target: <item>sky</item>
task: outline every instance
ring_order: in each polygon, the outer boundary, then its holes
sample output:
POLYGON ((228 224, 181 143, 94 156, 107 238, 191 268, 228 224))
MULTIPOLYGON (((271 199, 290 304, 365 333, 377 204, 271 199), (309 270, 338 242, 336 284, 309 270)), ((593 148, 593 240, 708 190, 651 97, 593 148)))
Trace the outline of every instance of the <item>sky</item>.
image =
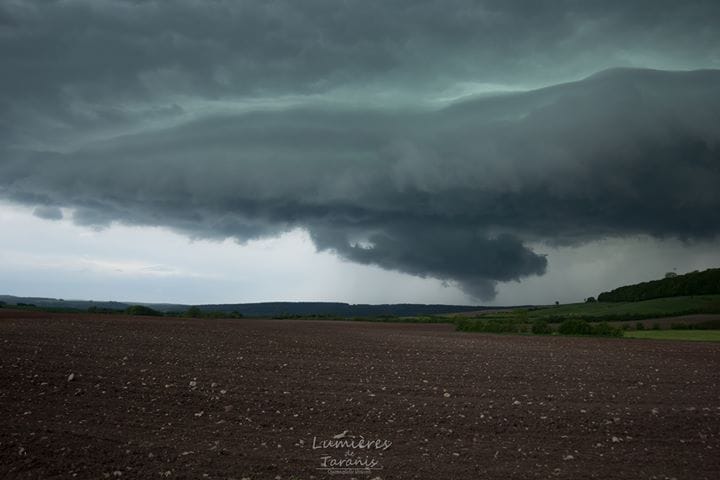
POLYGON ((194 303, 282 301, 404 302, 501 305, 579 301, 617 286, 720 265, 720 3, 713 1, 536 1, 402 0, 210 1, 0 0, 0 294, 82 299, 194 303))

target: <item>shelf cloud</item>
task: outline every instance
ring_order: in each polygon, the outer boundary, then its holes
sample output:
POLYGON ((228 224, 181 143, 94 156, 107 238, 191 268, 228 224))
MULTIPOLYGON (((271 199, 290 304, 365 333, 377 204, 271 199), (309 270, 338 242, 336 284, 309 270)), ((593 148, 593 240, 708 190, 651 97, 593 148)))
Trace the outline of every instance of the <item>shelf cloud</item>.
POLYGON ((696 241, 716 238, 720 228, 720 69, 720 37, 708 22, 720 14, 717 2, 667 3, 665 10, 657 2, 603 3, 603 8, 572 2, 541 10, 536 2, 381 2, 270 2, 8 2, 0 13, 0 52, 6 60, 0 90, 0 197, 35 207, 35 216, 59 220, 68 208, 76 223, 102 229, 113 222, 165 226, 193 237, 251 239, 276 236, 294 229, 307 230, 317 249, 331 251, 349 261, 456 283, 473 298, 492 299, 498 283, 546 273, 547 257, 532 244, 578 245, 604 238, 640 235, 696 241), (715 60, 708 62, 694 47, 700 42, 715 60), (498 92, 472 91, 480 85, 494 85, 498 92), (664 24, 663 32, 654 29, 653 19, 664 24))

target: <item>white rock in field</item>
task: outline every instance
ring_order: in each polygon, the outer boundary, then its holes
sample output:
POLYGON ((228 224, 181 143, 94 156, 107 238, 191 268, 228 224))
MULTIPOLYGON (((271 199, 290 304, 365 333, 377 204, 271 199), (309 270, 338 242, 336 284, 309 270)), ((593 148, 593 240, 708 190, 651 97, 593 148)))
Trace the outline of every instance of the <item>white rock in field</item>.
POLYGON ((72 373, 67 377, 67 381, 70 382, 74 380, 75 376, 75 375, 76 374, 72 373))
POLYGON ((565 455, 564 457, 563 455, 563 460, 566 461, 574 460, 574 456, 572 455, 565 455))
POLYGON ((446 392, 442 395, 446 398, 448 398, 452 395, 448 392, 446 392))
POLYGON ((615 436, 612 436, 611 440, 613 443, 617 443, 621 442, 621 439, 615 436))
POLYGON ((195 381, 190 381, 189 384, 190 387, 195 387, 197 386, 197 382, 195 381))

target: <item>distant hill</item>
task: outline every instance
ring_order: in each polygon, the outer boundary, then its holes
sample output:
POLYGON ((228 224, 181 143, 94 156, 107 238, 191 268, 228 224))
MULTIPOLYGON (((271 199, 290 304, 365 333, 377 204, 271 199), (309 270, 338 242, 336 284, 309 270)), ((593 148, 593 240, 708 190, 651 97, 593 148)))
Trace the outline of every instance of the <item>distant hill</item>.
POLYGON ((0 301, 9 306, 35 306, 40 308, 44 308, 76 310, 85 310, 92 307, 100 309, 115 310, 124 310, 134 304, 112 301, 97 301, 75 300, 68 300, 52 298, 38 297, 23 297, 7 295, 0 295, 0 301))
POLYGON ((670 276, 672 277, 617 288, 611 291, 601 293, 598 297, 599 302, 632 302, 669 297, 720 294, 720 268, 715 268, 702 271, 696 271, 682 275, 670 276))
MULTIPOLYGON (((311 316, 360 317, 389 316, 417 316, 468 312, 491 309, 498 309, 498 307, 468 306, 433 304, 429 305, 423 304, 351 304, 335 302, 266 302, 260 303, 219 304, 197 305, 202 312, 239 313, 246 317, 311 316)), ((30 305, 46 309, 81 310, 91 309, 123 311, 134 305, 143 305, 162 312, 184 312, 193 305, 181 304, 102 301, 70 300, 36 297, 23 297, 0 295, 0 302, 4 302, 7 306, 30 305)))
POLYGON ((311 315, 350 317, 388 316, 405 316, 432 315, 450 313, 455 313, 482 310, 498 307, 457 306, 453 305, 431 304, 353 304, 329 302, 271 302, 265 303, 228 304, 212 305, 197 305, 203 311, 212 312, 216 311, 229 312, 237 311, 245 316, 271 316, 294 315, 306 316, 311 315))

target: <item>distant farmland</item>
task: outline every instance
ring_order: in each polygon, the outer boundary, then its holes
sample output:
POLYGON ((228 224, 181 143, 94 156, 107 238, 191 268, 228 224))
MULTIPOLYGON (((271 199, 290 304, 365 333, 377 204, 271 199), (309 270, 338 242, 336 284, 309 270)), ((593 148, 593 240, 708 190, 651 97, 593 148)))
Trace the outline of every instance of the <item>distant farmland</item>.
POLYGON ((496 317, 500 318, 524 316, 531 320, 540 318, 552 321, 560 321, 567 318, 583 318, 593 321, 598 321, 602 320, 611 321, 671 317, 695 314, 720 314, 720 295, 698 295, 694 296, 662 298, 635 302, 603 302, 581 303, 533 308, 521 308, 504 311, 477 312, 477 316, 484 318, 496 317))

